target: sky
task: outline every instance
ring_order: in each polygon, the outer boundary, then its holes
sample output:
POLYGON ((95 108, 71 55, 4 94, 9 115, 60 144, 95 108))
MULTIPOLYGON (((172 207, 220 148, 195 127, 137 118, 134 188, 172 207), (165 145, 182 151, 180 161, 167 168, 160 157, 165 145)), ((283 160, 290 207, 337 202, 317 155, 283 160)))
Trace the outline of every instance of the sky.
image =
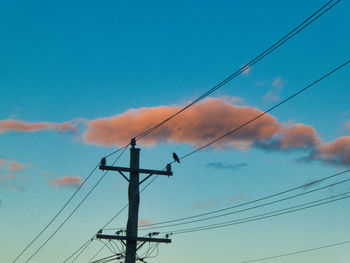
MULTIPOLYGON (((163 120, 219 83, 274 43, 327 2, 318 0, 302 1, 132 1, 36 1, 0 0, 0 213, 1 247, 0 262, 12 262, 57 213, 103 157, 129 143, 131 138, 163 120)), ((173 164, 173 177, 159 176, 141 195, 139 224, 143 225, 196 215, 237 205, 305 184, 309 185, 282 197, 305 192, 350 178, 346 173, 318 184, 313 181, 350 169, 350 90, 349 65, 341 69, 291 100, 229 136, 173 164)), ((237 127, 323 76, 349 59, 350 32, 349 1, 343 0, 283 45, 199 103, 188 109, 136 143, 141 150, 140 168, 161 170, 171 161, 173 151, 182 157, 237 127)), ((146 262, 241 262, 313 248, 350 240, 348 199, 288 214, 210 230, 173 235, 171 244, 159 244, 159 254, 146 262)), ((90 238, 127 203, 127 183, 118 173, 109 172, 101 181, 71 217, 30 262, 62 262, 90 238)), ((350 191, 350 183, 344 183, 272 205, 211 220, 151 231, 172 231, 245 218, 329 197, 350 191)), ((70 214, 103 175, 98 168, 53 223, 16 262, 25 262, 70 214)), ((349 262, 349 243, 339 246, 297 255, 263 261, 284 263, 301 262, 349 262)), ((87 262, 104 244, 95 239, 75 262, 87 262)), ((125 209, 108 227, 122 228, 126 226, 127 213, 125 209)), ((129 148, 115 164, 126 168, 129 164, 129 148)), ((112 252, 105 247, 95 259, 109 256, 112 252)), ((119 152, 107 158, 108 165, 117 158, 119 152)), ((148 234, 147 230, 140 229, 140 235, 148 234)))

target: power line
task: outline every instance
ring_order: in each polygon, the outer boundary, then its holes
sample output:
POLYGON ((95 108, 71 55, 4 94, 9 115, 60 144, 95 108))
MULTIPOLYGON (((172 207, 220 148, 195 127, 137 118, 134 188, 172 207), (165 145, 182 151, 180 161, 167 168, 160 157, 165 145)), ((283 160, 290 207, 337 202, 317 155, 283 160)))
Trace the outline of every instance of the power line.
POLYGON ((91 239, 89 243, 86 244, 86 245, 77 255, 71 262, 72 263, 74 263, 81 254, 86 250, 88 246, 92 243, 93 239, 91 239))
MULTIPOLYGON (((249 124, 259 118, 276 108, 281 105, 290 100, 299 94, 310 88, 319 82, 337 71, 345 66, 349 63, 350 63, 350 59, 344 63, 326 74, 317 80, 313 82, 304 88, 295 93, 287 98, 281 102, 270 108, 266 111, 258 115, 252 119, 244 123, 243 124, 220 137, 191 152, 185 155, 180 158, 181 159, 185 158, 206 147, 229 135, 249 124)), ((145 188, 149 186, 157 177, 155 177, 145 188)), ((109 224, 116 217, 114 217, 107 223, 109 224)))
MULTIPOLYGON (((46 230, 56 219, 62 212, 71 201, 86 183, 99 166, 99 162, 91 171, 89 174, 79 186, 72 195, 61 208, 57 213, 49 222, 34 238, 20 253, 12 262, 13 263, 15 263, 28 249, 46 230)), ((109 156, 123 150, 123 148, 121 148, 108 155, 109 156)))
MULTIPOLYGON (((77 206, 68 216, 61 224, 46 241, 24 262, 26 263, 28 262, 42 249, 51 239, 63 226, 77 210, 83 203, 92 192, 102 180, 108 172, 109 171, 106 171, 97 182, 85 196, 82 200, 77 206)), ((126 146, 113 163, 113 164, 119 160, 119 159, 123 154, 127 148, 126 146)))
POLYGON ((93 234, 92 238, 89 239, 78 249, 66 259, 65 259, 63 263, 67 262, 70 258, 71 258, 82 249, 89 244, 90 241, 94 239, 93 238, 96 236, 94 235, 93 234))
POLYGON ((301 250, 287 253, 273 256, 257 259, 247 261, 243 261, 240 263, 246 263, 262 261, 267 260, 283 257, 310 252, 317 250, 319 250, 337 246, 348 244, 350 243, 350 239, 349 241, 345 241, 331 244, 323 246, 313 248, 309 249, 301 250))
POLYGON ((97 255, 107 246, 107 243, 103 245, 93 256, 93 257, 90 258, 88 262, 92 262, 92 260, 94 260, 97 255))
MULTIPOLYGON (((121 208, 110 220, 105 223, 103 227, 99 228, 102 230, 106 230, 105 226, 106 227, 107 226, 117 217, 128 207, 128 204, 127 204, 121 208)), ((63 261, 63 263, 67 262, 67 261, 82 249, 84 245, 85 244, 92 238, 96 235, 93 235, 90 239, 83 244, 83 245, 74 252, 67 258, 63 261)), ((140 193, 141 193, 146 189, 148 188, 150 184, 154 182, 158 177, 158 175, 157 175, 152 179, 141 189, 140 193)))
POLYGON ((96 170, 99 164, 97 164, 92 170, 90 173, 79 186, 73 194, 66 202, 59 211, 50 221, 35 237, 20 253, 12 262, 13 263, 15 263, 23 254, 43 233, 53 222, 61 213, 74 197, 79 191, 82 187, 88 180, 91 176, 96 170))
POLYGON ((347 60, 347 61, 336 68, 332 70, 307 86, 304 88, 293 94, 279 103, 277 104, 265 111, 248 121, 242 124, 236 128, 219 137, 212 141, 204 145, 185 155, 179 158, 183 159, 207 147, 211 145, 229 135, 244 127, 263 116, 270 112, 276 108, 290 100, 313 86, 322 80, 344 67, 349 63, 350 63, 350 60, 347 60))
MULTIPOLYGON (((266 196, 250 201, 240 204, 208 212, 192 216, 185 217, 172 220, 163 221, 163 222, 149 224, 141 226, 140 227, 141 229, 147 227, 155 226, 172 223, 191 219, 200 217, 217 213, 225 211, 244 206, 251 204, 268 199, 282 195, 290 192, 304 188, 310 185, 309 183, 308 183, 289 189, 270 195, 266 196)), ((319 183, 330 179, 344 174, 350 172, 350 169, 343 171, 323 178, 316 180, 312 183, 314 185, 319 183)), ((114 230, 114 228, 112 229, 104 229, 107 230, 114 230)))
POLYGON ((266 56, 282 45, 301 31, 341 1, 341 0, 336 1, 330 0, 324 5, 309 17, 296 27, 271 46, 265 50, 245 65, 232 74, 224 80, 190 103, 178 111, 161 122, 157 124, 145 131, 134 137, 138 140, 142 138, 161 126, 173 118, 192 106, 226 84, 246 70, 258 62, 266 56))
POLYGON ((181 223, 177 223, 163 226, 159 226, 151 227, 143 229, 144 230, 156 229, 169 227, 188 224, 193 223, 201 222, 204 221, 218 218, 226 216, 243 212, 255 209, 274 204, 288 200, 319 191, 335 186, 341 184, 345 183, 350 181, 350 178, 345 180, 334 183, 318 188, 305 192, 297 194, 280 199, 265 203, 251 207, 250 207, 236 211, 231 212, 214 216, 203 218, 181 223))
POLYGON ((229 226, 252 222, 273 217, 287 214, 303 210, 308 209, 322 205, 350 198, 350 195, 343 197, 335 199, 333 198, 340 196, 350 193, 350 191, 341 194, 325 198, 310 202, 305 203, 287 208, 282 209, 253 216, 236 220, 229 221, 213 224, 197 227, 184 229, 180 229, 172 231, 167 231, 166 233, 170 232, 173 234, 181 234, 201 231, 219 228, 229 226), (318 202, 322 201, 328 199, 334 199, 332 200, 319 203, 318 202))

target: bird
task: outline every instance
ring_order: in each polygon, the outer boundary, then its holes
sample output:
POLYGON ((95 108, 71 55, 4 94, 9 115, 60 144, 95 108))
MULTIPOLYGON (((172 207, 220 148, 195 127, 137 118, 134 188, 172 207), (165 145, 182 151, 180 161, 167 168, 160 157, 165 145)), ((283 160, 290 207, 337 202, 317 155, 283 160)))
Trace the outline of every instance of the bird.
POLYGON ((173 157, 176 162, 180 163, 179 157, 178 157, 176 153, 173 153, 173 157))
POLYGON ((105 166, 106 164, 106 159, 104 156, 101 160, 100 164, 101 166, 105 166))

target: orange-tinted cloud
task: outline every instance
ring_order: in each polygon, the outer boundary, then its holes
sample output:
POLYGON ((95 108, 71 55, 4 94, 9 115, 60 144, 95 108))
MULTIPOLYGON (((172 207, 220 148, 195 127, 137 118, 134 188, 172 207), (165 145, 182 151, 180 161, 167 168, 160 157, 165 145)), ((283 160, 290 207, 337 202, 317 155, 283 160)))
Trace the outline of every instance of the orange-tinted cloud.
POLYGON ((7 159, 1 158, 0 159, 0 168, 5 164, 6 160, 7 159))
MULTIPOLYGON (((188 109, 147 136, 140 143, 150 145, 164 141, 170 141, 190 144, 195 146, 199 146, 226 133, 262 112, 257 109, 252 107, 242 106, 237 106, 231 103, 225 98, 209 98, 200 103, 188 109)), ((129 141, 131 137, 155 125, 182 108, 178 106, 158 106, 160 107, 144 108, 130 110, 122 114, 109 118, 103 118, 90 121, 86 130, 83 135, 85 142, 92 143, 98 145, 122 145, 129 141)), ((266 115, 253 123, 217 143, 215 147, 232 147, 239 148, 239 144, 244 144, 248 147, 252 145, 257 140, 263 140, 271 138, 280 130, 281 125, 276 122, 276 118, 270 115, 266 115)))
POLYGON ((313 127, 298 123, 293 126, 292 127, 283 129, 281 132, 283 135, 280 140, 281 146, 283 149, 290 148, 302 148, 306 149, 308 148, 312 148, 321 143, 321 140, 316 133, 316 132, 313 127))
POLYGON ((81 177, 82 176, 74 176, 66 175, 66 176, 59 178, 55 179, 51 179, 49 182, 49 185, 51 185, 59 187, 76 187, 80 185, 83 181, 81 177))
POLYGON ((29 166, 31 165, 29 164, 22 164, 17 161, 10 161, 8 165, 10 171, 18 171, 23 170, 29 166))
POLYGON ((155 223, 155 220, 153 219, 142 219, 144 220, 139 220, 138 225, 139 226, 141 226, 153 224, 155 223))
MULTIPOLYGON (((282 151, 303 150, 308 154, 307 160, 318 160, 335 162, 345 165, 350 165, 349 149, 350 137, 340 138, 330 143, 323 142, 313 127, 299 123, 289 127, 284 123, 280 123, 273 115, 268 114, 219 141, 211 147, 223 148, 248 149, 252 147, 256 147, 268 150, 278 150, 282 151)), ((208 98, 200 103, 193 106, 160 127, 137 143, 145 145, 152 145, 163 142, 172 142, 189 144, 196 147, 201 146, 223 135, 263 112, 253 107, 235 105, 235 102, 226 97, 208 98)), ((157 124, 181 109, 181 106, 160 106, 156 107, 133 109, 109 118, 101 118, 87 122, 87 128, 83 134, 83 140, 87 143, 109 146, 116 145, 120 146, 128 142, 130 138, 144 131, 157 124)), ((281 80, 276 81, 275 86, 282 85, 281 80)))
POLYGON ((315 159, 319 159, 328 162, 338 164, 344 164, 350 166, 350 136, 345 136, 338 138, 334 141, 329 143, 325 143, 320 146, 317 150, 317 152, 314 157, 315 159))
POLYGON ((57 130, 58 132, 69 131, 74 131, 77 129, 77 125, 75 125, 71 122, 66 122, 61 124, 57 123, 47 122, 43 122, 31 123, 17 120, 7 119, 8 120, 4 120, 0 121, 0 133, 5 133, 9 131, 31 132, 33 132, 43 130, 57 130))
POLYGON ((32 164, 25 163, 27 164, 19 163, 18 161, 10 160, 4 158, 0 158, 0 187, 3 187, 9 190, 24 191, 28 185, 29 181, 29 178, 25 175, 24 175, 20 173, 32 164))

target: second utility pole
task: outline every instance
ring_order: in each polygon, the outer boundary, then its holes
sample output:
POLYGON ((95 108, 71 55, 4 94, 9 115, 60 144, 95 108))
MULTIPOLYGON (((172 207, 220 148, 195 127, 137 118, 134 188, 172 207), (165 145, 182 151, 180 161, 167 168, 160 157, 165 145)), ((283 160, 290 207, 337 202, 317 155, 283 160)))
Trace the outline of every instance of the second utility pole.
MULTIPOLYGON (((139 186, 153 175, 165 175, 170 176, 172 175, 171 166, 169 163, 166 167, 166 171, 162 170, 139 169, 140 155, 140 149, 135 148, 136 140, 132 138, 130 145, 131 145, 130 154, 130 167, 124 167, 110 166, 106 165, 106 161, 104 157, 101 161, 100 170, 106 170, 117 171, 129 182, 128 195, 129 204, 128 217, 126 232, 126 236, 114 235, 106 235, 102 234, 102 229, 96 236, 98 239, 119 240, 126 246, 125 263, 135 263, 137 259, 136 254, 137 250, 141 248, 146 242, 167 243, 171 243, 171 240, 167 238, 151 238, 152 234, 147 237, 138 237, 138 218, 140 198, 139 191, 139 186), (148 174, 140 183, 139 176, 140 172, 141 174, 148 174), (122 172, 129 172, 130 174, 128 179, 122 172), (138 246, 138 242, 142 243, 138 246)), ((138 259, 142 261, 144 259, 140 258, 138 259)))

